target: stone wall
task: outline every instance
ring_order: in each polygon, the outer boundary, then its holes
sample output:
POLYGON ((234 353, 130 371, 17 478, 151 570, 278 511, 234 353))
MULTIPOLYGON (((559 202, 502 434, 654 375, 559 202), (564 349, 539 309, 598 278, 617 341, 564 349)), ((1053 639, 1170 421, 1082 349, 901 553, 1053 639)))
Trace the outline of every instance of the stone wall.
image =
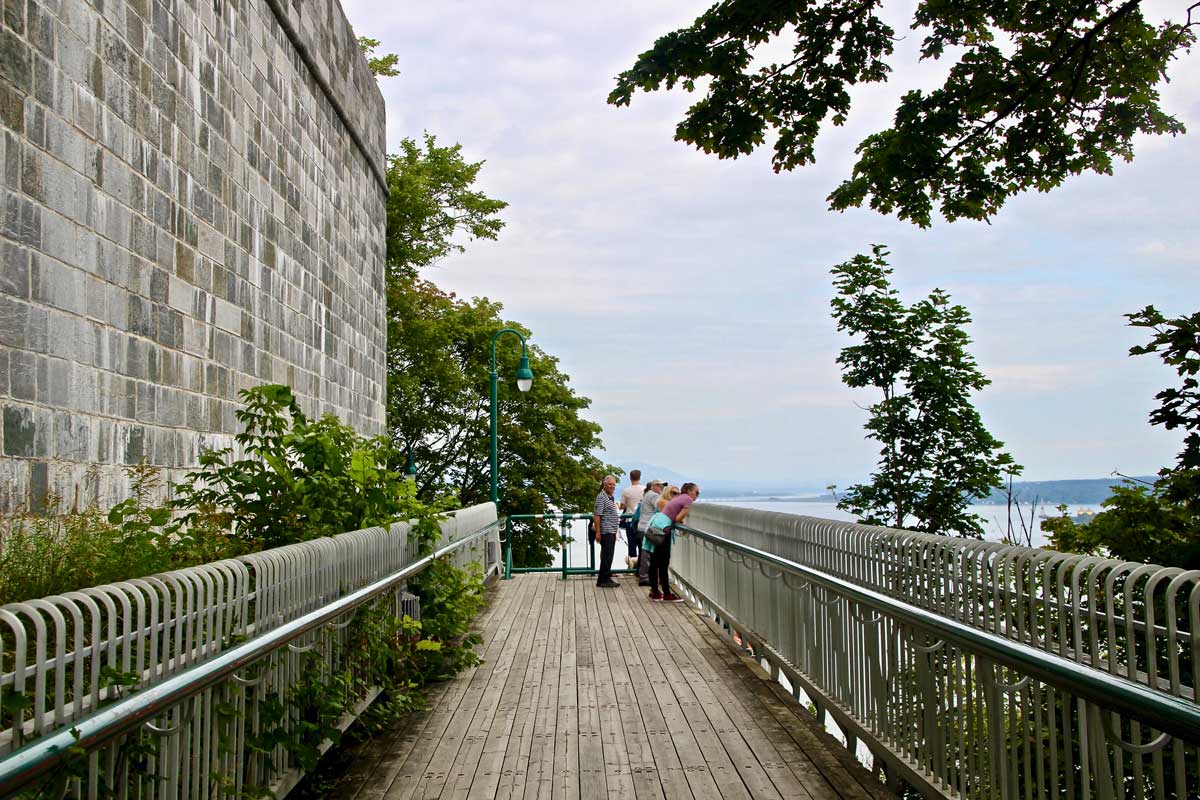
POLYGON ((231 444, 239 390, 269 381, 292 385, 309 414, 332 411, 364 433, 383 431, 385 375, 383 101, 338 3, 325 0, 0 0, 0 503, 0 509, 43 506, 48 492, 70 501, 111 503, 129 491, 124 466, 146 460, 175 478, 204 448, 231 444))

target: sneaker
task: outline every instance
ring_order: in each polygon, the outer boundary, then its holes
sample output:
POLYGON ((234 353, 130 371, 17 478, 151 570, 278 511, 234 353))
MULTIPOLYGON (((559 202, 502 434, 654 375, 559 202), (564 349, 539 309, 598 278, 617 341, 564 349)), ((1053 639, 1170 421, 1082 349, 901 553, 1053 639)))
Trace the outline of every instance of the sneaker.
POLYGON ((681 597, 672 592, 668 592, 662 595, 662 600, 665 602, 681 603, 684 602, 684 598, 681 597))
POLYGON ((595 585, 600 588, 612 588, 619 587, 620 584, 614 580, 610 579, 603 582, 599 582, 595 585))
POLYGON ((664 600, 664 595, 657 590, 652 590, 649 594, 649 599, 652 601, 660 601, 664 600))
POLYGON ((651 584, 649 580, 639 580, 638 585, 640 587, 647 587, 651 586, 651 584))

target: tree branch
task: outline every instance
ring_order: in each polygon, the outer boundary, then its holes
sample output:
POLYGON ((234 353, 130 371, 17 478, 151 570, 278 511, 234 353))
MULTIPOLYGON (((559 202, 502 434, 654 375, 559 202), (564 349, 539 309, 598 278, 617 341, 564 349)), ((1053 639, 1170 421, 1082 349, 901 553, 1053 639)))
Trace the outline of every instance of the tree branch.
MULTIPOLYGON (((1098 22, 1081 38, 1077 40, 1061 55, 1045 69, 1035 82, 1004 108, 997 112, 992 120, 961 139, 944 154, 940 164, 946 164, 956 153, 996 128, 1000 122, 1009 117, 1023 106, 1026 101, 1049 80, 1050 76, 1073 57, 1081 47, 1090 47, 1097 34, 1134 10, 1140 5, 1141 0, 1128 0, 1106 18, 1098 22)), ((1051 47, 1051 51, 1055 48, 1078 18, 1080 11, 1089 3, 1076 9, 1071 20, 1059 31, 1059 35, 1051 47)))

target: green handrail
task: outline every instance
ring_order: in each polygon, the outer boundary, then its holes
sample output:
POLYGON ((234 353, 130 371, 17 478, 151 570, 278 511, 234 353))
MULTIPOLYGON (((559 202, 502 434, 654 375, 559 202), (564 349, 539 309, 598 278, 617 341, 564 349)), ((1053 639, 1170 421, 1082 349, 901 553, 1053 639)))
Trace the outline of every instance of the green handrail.
POLYGON ((497 520, 457 541, 440 548, 396 572, 252 639, 232 647, 188 669, 98 711, 72 725, 45 735, 0 760, 0 797, 6 797, 57 767, 74 748, 91 751, 151 720, 173 706, 224 680, 306 633, 337 619, 349 611, 396 587, 437 560, 477 540, 502 522, 497 520))
POLYGON ((842 596, 850 601, 929 633, 935 637, 1004 665, 1105 708, 1131 717, 1156 729, 1192 741, 1200 740, 1200 706, 1187 700, 1079 663, 990 632, 978 629, 776 555, 685 524, 678 524, 675 528, 738 554, 749 557, 842 596))
MULTIPOLYGON (((592 519, 593 513, 575 513, 519 514, 508 515, 504 519, 505 525, 504 558, 505 568, 504 579, 509 581, 514 574, 560 572, 564 580, 571 574, 596 574, 593 552, 589 551, 589 567, 570 567, 566 535, 569 521, 592 519), (563 542, 561 553, 561 565, 557 567, 513 567, 511 541, 512 535, 512 521, 524 521, 538 520, 550 522, 559 521, 562 529, 560 538, 563 542)), ((612 574, 635 574, 637 569, 613 569, 612 574)), ((632 519, 633 513, 622 513, 620 519, 632 519)))

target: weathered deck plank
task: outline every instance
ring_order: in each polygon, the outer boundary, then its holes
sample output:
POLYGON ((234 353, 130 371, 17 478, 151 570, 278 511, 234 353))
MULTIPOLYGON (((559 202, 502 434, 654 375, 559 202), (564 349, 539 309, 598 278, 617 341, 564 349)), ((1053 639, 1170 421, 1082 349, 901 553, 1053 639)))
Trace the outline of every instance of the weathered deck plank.
POLYGON ((861 800, 889 794, 785 695, 687 605, 653 603, 628 579, 620 589, 598 590, 589 578, 561 581, 556 574, 526 575, 502 584, 480 622, 483 664, 432 690, 430 710, 407 717, 357 749, 355 761, 330 796, 351 800, 463 798, 467 800, 535 798, 650 800, 729 798, 796 798, 800 800, 861 800))

